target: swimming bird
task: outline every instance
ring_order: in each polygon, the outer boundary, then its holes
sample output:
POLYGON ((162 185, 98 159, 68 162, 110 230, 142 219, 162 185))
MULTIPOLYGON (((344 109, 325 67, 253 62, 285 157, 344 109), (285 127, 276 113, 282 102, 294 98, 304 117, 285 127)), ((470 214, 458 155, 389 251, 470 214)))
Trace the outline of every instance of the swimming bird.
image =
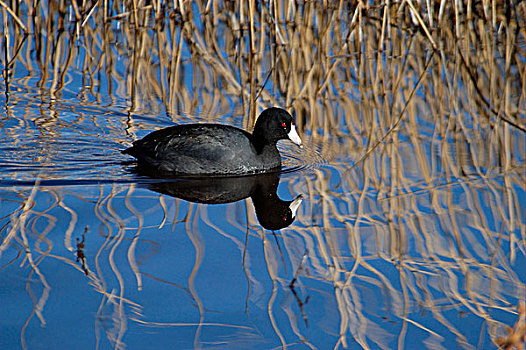
POLYGON ((276 146, 279 140, 288 139, 297 145, 303 147, 292 117, 285 109, 273 107, 263 111, 258 118, 252 133, 246 131, 236 127, 220 124, 185 124, 169 127, 152 132, 143 138, 134 142, 132 147, 126 149, 121 152, 137 158, 139 166, 151 171, 155 171, 177 175, 213 175, 221 176, 254 174, 279 171, 281 167, 281 157, 276 146))

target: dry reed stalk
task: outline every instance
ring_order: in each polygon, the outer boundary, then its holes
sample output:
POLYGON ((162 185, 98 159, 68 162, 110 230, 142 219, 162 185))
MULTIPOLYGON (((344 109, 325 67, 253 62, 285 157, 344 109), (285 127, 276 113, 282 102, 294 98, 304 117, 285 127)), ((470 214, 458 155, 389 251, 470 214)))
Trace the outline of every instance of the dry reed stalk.
POLYGON ((4 27, 4 38, 5 42, 4 47, 4 57, 5 65, 2 74, 4 78, 6 95, 8 96, 10 90, 9 83, 9 63, 11 62, 10 51, 9 53, 10 41, 9 28, 7 24, 7 18, 5 9, 3 9, 4 27))
MULTIPOLYGON (((13 10, 6 4, 2 1, 0 0, 0 6, 2 6, 10 15, 24 32, 26 33, 28 32, 27 28, 23 23, 21 20, 13 10)), ((4 20, 8 21, 7 20, 7 17, 4 12, 4 20)))

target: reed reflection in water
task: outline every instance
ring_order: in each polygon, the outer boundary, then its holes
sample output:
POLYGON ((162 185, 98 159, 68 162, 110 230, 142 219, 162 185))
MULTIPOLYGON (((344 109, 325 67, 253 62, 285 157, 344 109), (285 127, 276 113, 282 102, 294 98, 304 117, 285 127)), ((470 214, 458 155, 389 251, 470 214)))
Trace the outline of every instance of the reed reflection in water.
POLYGON ((364 2, 191 2, 31 2, 1 3, 3 85, 0 124, 0 291, 1 348, 71 347, 282 348, 482 348, 519 346, 524 333, 524 308, 519 305, 526 297, 526 173, 525 4, 498 2, 405 2, 375 4, 364 2), (135 173, 119 152, 150 131, 178 123, 219 122, 250 129, 259 110, 276 104, 293 112, 307 149, 301 152, 280 143, 285 169, 275 195, 289 201, 301 194, 303 199, 290 226, 275 232, 265 229, 249 198, 230 204, 205 205, 167 196, 166 183, 135 173))

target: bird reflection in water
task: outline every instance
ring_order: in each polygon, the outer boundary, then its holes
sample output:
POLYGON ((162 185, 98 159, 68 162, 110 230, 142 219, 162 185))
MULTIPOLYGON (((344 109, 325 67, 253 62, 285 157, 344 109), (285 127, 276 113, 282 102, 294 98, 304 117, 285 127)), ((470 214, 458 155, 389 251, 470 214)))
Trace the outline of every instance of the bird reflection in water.
MULTIPOLYGON (((292 201, 281 200, 276 193, 279 183, 279 173, 266 173, 257 175, 234 177, 209 177, 197 178, 191 177, 185 178, 163 179, 157 182, 149 182, 145 185, 153 191, 192 202, 208 204, 221 204, 232 203, 250 197, 254 205, 257 218, 262 227, 272 231, 282 229, 290 225, 295 220, 296 212, 302 201, 303 196, 299 195, 292 201)), ((147 174, 151 176, 156 174, 147 174)))

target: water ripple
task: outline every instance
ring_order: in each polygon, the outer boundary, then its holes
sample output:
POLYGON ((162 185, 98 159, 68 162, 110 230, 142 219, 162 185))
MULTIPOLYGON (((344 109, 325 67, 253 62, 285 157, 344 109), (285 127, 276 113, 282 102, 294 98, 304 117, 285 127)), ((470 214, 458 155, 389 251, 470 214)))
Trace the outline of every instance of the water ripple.
POLYGON ((301 171, 316 169, 328 163, 327 161, 318 150, 307 146, 302 148, 286 144, 288 145, 279 145, 278 147, 282 157, 282 173, 300 172, 301 171))

